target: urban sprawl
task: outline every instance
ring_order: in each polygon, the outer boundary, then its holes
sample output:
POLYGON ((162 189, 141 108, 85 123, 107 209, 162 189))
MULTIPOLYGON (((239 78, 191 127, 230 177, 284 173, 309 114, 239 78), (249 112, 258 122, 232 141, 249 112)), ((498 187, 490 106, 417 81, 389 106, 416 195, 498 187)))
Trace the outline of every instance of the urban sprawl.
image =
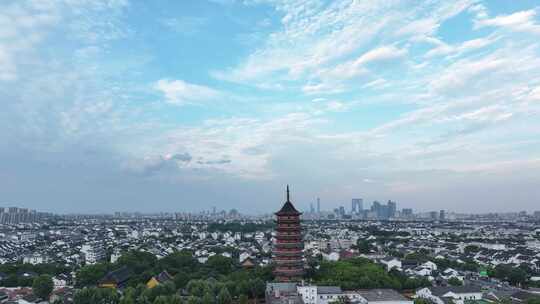
POLYGON ((197 213, 171 213, 149 214, 119 212, 108 215, 58 215, 14 207, 0 208, 0 303, 27 303, 126 304, 130 303, 167 304, 231 304, 235 303, 304 304, 356 303, 361 304, 482 304, 495 303, 540 304, 540 212, 527 212, 479 214, 459 214, 444 210, 416 213, 410 207, 398 210, 396 202, 379 203, 375 201, 367 208, 362 199, 352 199, 350 208, 340 207, 330 211, 322 210, 319 198, 303 212, 297 210, 287 189, 285 204, 276 203, 276 213, 259 216, 247 216, 236 210, 224 211, 213 210, 197 213))

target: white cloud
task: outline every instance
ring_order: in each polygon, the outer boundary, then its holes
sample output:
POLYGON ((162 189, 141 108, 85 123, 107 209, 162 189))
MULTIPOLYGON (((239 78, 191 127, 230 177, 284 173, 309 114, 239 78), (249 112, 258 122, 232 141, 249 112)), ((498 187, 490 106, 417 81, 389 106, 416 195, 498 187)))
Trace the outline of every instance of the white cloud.
POLYGON ((439 26, 437 20, 430 18, 426 18, 419 20, 415 20, 409 23, 397 30, 396 35, 409 35, 414 34, 412 35, 426 36, 424 35, 430 36, 434 34, 439 26))
POLYGON ((509 29, 513 31, 522 32, 527 32, 535 34, 540 34, 540 25, 535 22, 536 10, 528 10, 514 13, 509 15, 505 15, 497 16, 493 18, 488 18, 480 19, 475 22, 475 26, 479 27, 488 26, 500 27, 509 29))
POLYGON ((369 82, 362 86, 362 88, 379 89, 380 89, 386 86, 388 83, 385 79, 379 78, 369 82))
POLYGON ((531 99, 536 101, 540 101, 540 86, 535 88, 530 91, 529 96, 531 99))
POLYGON ((332 82, 322 82, 318 83, 312 84, 307 84, 302 87, 302 91, 306 94, 310 95, 317 94, 334 94, 343 92, 344 90, 343 86, 338 83, 332 82))
POLYGON ((164 94, 167 102, 173 104, 179 105, 202 102, 216 98, 221 95, 218 91, 205 86, 188 83, 182 80, 177 80, 161 79, 155 83, 154 88, 164 94))
POLYGON ((405 49, 399 49, 394 46, 383 46, 378 48, 371 50, 365 53, 357 59, 354 63, 356 65, 363 65, 375 62, 395 59, 403 57, 408 53, 405 49))
POLYGON ((223 70, 213 71, 212 75, 218 79, 252 85, 272 79, 273 82, 285 83, 293 81, 306 82, 302 87, 304 91, 311 92, 315 78, 327 82, 328 78, 348 79, 361 75, 365 70, 358 67, 376 61, 402 57, 407 54, 405 48, 398 49, 393 43, 419 34, 414 28, 430 28, 430 30, 422 30, 423 33, 432 32, 440 23, 464 10, 472 3, 468 0, 447 2, 443 1, 420 5, 412 11, 408 6, 393 6, 383 2, 357 1, 332 1, 328 6, 318 2, 292 1, 269 1, 282 16, 282 29, 269 35, 263 46, 255 50, 238 66, 223 70), (382 46, 368 51, 355 62, 349 62, 350 56, 378 44, 382 46), (411 30, 403 31, 404 26, 411 24, 410 20, 430 19, 420 24, 413 24, 411 30), (374 43, 380 35, 392 37, 394 41, 374 43))
POLYGON ((490 45, 495 42, 498 38, 486 37, 482 37, 484 38, 479 38, 465 41, 457 45, 449 45, 443 42, 433 49, 432 49, 425 54, 425 57, 431 57, 448 55, 459 56, 472 51, 478 50, 490 45))

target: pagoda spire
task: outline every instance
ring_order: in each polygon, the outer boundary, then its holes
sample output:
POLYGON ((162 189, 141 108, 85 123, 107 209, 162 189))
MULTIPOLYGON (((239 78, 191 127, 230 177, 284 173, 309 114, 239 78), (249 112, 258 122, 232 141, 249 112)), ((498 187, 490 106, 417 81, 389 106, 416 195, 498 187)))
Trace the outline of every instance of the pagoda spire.
POLYGON ((290 202, 290 197, 289 186, 287 183, 286 192, 286 202, 290 202))

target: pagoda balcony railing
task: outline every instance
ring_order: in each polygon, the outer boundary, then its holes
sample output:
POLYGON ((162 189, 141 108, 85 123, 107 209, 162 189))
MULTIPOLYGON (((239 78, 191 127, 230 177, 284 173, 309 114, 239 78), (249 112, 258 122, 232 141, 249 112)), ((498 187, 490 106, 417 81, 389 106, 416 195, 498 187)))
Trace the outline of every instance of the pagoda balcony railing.
POLYGON ((295 239, 293 240, 286 240, 284 239, 276 238, 276 244, 283 244, 298 243, 302 243, 302 242, 301 238, 300 240, 295 239))
POLYGON ((296 242, 292 243, 276 243, 275 246, 276 249, 303 249, 304 247, 303 243, 301 242, 296 242))
POLYGON ((276 228, 277 231, 301 231, 302 229, 300 225, 278 225, 276 228))
POLYGON ((302 250, 291 250, 293 251, 285 250, 274 250, 273 254, 276 256, 289 256, 291 257, 296 256, 300 256, 303 254, 302 250))
POLYGON ((302 276, 304 273, 304 271, 305 270, 296 268, 297 269, 291 269, 277 268, 274 270, 274 274, 280 276, 278 275, 291 276, 302 276))
POLYGON ((298 218, 279 218, 274 222, 279 223, 293 223, 298 224, 300 223, 300 219, 298 218))
POLYGON ((279 267, 280 265, 289 266, 303 266, 303 261, 298 259, 293 259, 289 260, 285 259, 277 259, 278 258, 274 259, 274 261, 278 266, 279 267))
POLYGON ((276 239, 280 240, 296 240, 301 241, 302 239, 302 235, 300 234, 277 234, 276 237, 276 239))

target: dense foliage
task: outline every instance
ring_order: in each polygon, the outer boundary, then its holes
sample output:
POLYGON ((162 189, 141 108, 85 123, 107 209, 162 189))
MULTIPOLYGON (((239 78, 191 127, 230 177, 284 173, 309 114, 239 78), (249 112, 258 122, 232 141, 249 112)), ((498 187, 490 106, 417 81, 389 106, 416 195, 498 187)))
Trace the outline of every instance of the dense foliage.
POLYGON ((188 294, 184 302, 195 304, 230 304, 234 299, 259 298, 264 296, 265 282, 273 279, 270 267, 257 267, 249 270, 240 268, 232 259, 219 255, 215 255, 209 258, 206 263, 199 263, 189 251, 176 252, 162 259, 158 260, 150 253, 132 251, 124 255, 115 264, 105 263, 82 267, 77 273, 77 284, 78 288, 87 287, 78 292, 84 294, 76 297, 75 304, 83 304, 89 297, 100 303, 122 304, 137 303, 147 303, 176 304, 183 300, 178 295, 182 293, 188 294), (95 287, 100 279, 109 271, 121 268, 128 267, 135 274, 128 282, 128 286, 122 298, 116 298, 107 293, 101 293, 95 287), (173 276, 173 280, 151 289, 146 288, 145 284, 150 278, 165 270, 173 276))
POLYGON ((4 274, 5 278, 0 281, 0 285, 6 287, 27 287, 32 286, 35 277, 41 275, 45 274, 53 276, 63 273, 69 272, 68 268, 62 265, 56 264, 40 264, 36 265, 19 263, 12 263, 10 264, 6 264, 0 265, 0 273, 4 274))
POLYGON ((35 278, 32 285, 32 289, 34 294, 38 297, 42 299, 49 299, 49 297, 52 291, 53 291, 54 285, 52 278, 48 275, 43 274, 35 278))
POLYGON ((523 285, 527 283, 528 279, 528 272, 520 267, 514 267, 510 265, 500 264, 495 267, 488 270, 488 274, 490 277, 494 277, 508 282, 513 285, 523 285))
POLYGON ((319 270, 315 273, 313 278, 316 283, 324 285, 336 285, 346 289, 380 288, 409 289, 413 289, 429 285, 428 279, 414 279, 406 276, 397 271, 386 272, 383 267, 363 258, 353 258, 355 259, 333 262, 322 262, 319 270))

